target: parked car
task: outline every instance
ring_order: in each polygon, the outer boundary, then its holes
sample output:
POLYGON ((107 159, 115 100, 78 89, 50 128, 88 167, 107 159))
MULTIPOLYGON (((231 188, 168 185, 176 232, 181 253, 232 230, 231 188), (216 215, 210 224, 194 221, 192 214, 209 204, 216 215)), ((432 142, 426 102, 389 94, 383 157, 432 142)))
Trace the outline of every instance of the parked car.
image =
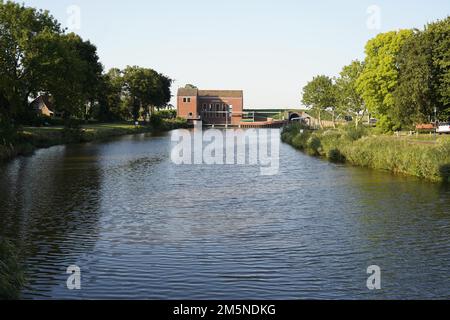
POLYGON ((450 122, 447 122, 443 123, 439 123, 439 124, 436 131, 439 134, 446 134, 450 133, 450 122))

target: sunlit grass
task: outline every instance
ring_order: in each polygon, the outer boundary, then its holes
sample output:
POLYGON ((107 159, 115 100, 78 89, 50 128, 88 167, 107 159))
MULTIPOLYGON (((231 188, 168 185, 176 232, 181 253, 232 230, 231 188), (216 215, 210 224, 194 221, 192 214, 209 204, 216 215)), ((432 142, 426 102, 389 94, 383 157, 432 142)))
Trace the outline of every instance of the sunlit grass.
POLYGON ((186 120, 177 118, 178 119, 161 119, 156 123, 144 126, 140 125, 136 126, 134 123, 128 122, 92 124, 81 125, 75 128, 66 128, 62 126, 34 127, 25 127, 20 131, 16 135, 15 141, 0 145, 0 161, 10 159, 18 155, 26 155, 30 154, 37 148, 45 148, 57 145, 73 143, 88 142, 96 140, 102 140, 118 136, 145 133, 157 131, 165 131, 180 128, 186 128, 188 125, 186 120))
POLYGON ((346 162, 354 165, 389 171, 402 174, 410 175, 434 181, 450 181, 450 136, 442 136, 426 135, 412 136, 378 135, 366 129, 356 129, 351 127, 334 130, 309 131, 296 126, 290 126, 285 129, 282 135, 283 141, 312 155, 316 155, 325 157, 332 161, 346 162))

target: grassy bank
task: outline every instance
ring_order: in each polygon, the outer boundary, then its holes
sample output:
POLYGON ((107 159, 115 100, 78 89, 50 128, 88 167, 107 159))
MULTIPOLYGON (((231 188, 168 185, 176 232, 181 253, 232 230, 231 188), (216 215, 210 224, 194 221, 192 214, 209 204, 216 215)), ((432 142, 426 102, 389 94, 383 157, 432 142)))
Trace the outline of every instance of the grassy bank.
POLYGON ((37 148, 46 148, 57 145, 86 142, 96 141, 118 136, 151 132, 158 131, 166 131, 178 128, 186 127, 186 122, 176 119, 172 120, 162 120, 156 125, 138 126, 128 123, 88 124, 76 129, 67 129, 62 126, 42 127, 25 127, 19 132, 13 143, 0 144, 0 161, 5 161, 20 155, 28 155, 33 153, 37 148))
POLYGON ((374 134, 366 129, 344 128, 332 130, 311 131, 302 129, 298 124, 286 127, 282 134, 283 141, 311 155, 324 157, 331 161, 344 163, 401 174, 409 175, 433 181, 441 181, 450 182, 450 137, 445 136, 434 138, 430 136, 408 137, 402 137, 374 134))
POLYGON ((0 238, 0 300, 6 300, 19 299, 21 289, 25 283, 23 271, 18 261, 17 251, 11 242, 6 240, 7 239, 0 238))

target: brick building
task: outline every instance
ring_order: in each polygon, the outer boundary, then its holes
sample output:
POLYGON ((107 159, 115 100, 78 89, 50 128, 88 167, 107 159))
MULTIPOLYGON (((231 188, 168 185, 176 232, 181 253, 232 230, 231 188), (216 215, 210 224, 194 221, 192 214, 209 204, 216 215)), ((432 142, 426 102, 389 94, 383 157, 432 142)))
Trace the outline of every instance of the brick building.
POLYGON ((241 122, 243 118, 243 91, 235 90, 200 90, 192 88, 180 88, 178 91, 177 104, 178 116, 186 119, 190 121, 199 120, 206 124, 229 125, 238 126, 241 122))

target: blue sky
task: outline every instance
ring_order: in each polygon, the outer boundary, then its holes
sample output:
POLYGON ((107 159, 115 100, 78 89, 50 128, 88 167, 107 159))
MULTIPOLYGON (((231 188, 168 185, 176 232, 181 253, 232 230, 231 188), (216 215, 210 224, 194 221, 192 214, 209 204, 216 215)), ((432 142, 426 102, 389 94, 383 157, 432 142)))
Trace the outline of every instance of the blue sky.
POLYGON ((108 68, 135 65, 150 67, 175 79, 174 91, 188 82, 204 89, 241 89, 245 91, 245 106, 256 108, 279 107, 299 107, 301 89, 315 74, 337 75, 342 67, 357 58, 363 59, 365 42, 380 32, 404 28, 421 28, 428 22, 444 18, 450 14, 450 1, 446 0, 344 0, 340 1, 324 0, 219 0, 134 0, 122 1, 100 0, 26 0, 24 4, 48 10, 65 26, 73 20, 67 10, 73 4, 80 9, 80 28, 74 31, 97 45, 102 63, 108 68), (368 7, 378 6, 368 14, 368 7))

